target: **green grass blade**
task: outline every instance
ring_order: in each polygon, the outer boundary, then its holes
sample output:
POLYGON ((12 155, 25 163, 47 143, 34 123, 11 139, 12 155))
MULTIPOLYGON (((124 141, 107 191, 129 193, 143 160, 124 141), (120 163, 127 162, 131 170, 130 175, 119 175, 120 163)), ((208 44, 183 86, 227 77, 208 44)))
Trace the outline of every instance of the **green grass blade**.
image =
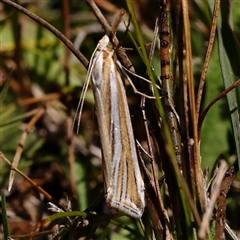
MULTIPOLYGON (((231 65, 231 59, 229 59, 229 58, 224 45, 224 41, 221 29, 222 24, 222 20, 221 16, 219 16, 220 24, 219 22, 219 27, 217 28, 218 38, 218 48, 220 60, 221 69, 224 83, 225 89, 231 85, 232 85, 234 80, 232 72, 234 72, 233 65, 232 63, 231 65)), ((236 96, 235 91, 231 91, 227 96, 227 100, 230 114, 231 118, 231 122, 236 148, 236 152, 238 160, 238 164, 240 168, 240 131, 239 116, 240 108, 238 105, 236 96)), ((227 35, 228 39, 231 36, 227 35)))
POLYGON ((143 60, 146 65, 147 70, 148 74, 153 86, 155 97, 156 95, 156 102, 163 124, 163 132, 166 139, 166 142, 170 151, 168 152, 171 159, 171 162, 173 166, 174 171, 176 175, 177 181, 178 186, 180 190, 180 194, 182 201, 185 215, 186 225, 188 229, 191 229, 191 213, 190 209, 186 195, 190 196, 189 190, 186 183, 182 177, 181 176, 178 165, 171 136, 168 126, 164 108, 162 103, 160 100, 158 91, 156 87, 156 81, 154 77, 154 74, 150 65, 147 54, 140 28, 137 21, 134 10, 131 0, 126 0, 126 3, 128 7, 129 12, 131 15, 131 17, 136 33, 137 40, 140 46, 142 52, 143 60))

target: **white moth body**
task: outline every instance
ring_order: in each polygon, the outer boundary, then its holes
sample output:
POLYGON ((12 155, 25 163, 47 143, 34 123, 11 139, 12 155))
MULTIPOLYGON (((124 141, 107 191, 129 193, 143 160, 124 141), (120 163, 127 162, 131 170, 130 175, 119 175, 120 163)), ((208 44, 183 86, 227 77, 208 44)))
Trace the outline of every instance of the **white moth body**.
POLYGON ((114 49, 109 46, 111 44, 108 36, 106 34, 99 42, 92 59, 90 65, 91 76, 96 107, 96 112, 102 149, 103 159, 103 170, 107 205, 112 208, 134 218, 141 218, 145 205, 144 188, 144 184, 140 170, 137 157, 135 143, 126 94, 122 79, 126 74, 118 61, 114 49))

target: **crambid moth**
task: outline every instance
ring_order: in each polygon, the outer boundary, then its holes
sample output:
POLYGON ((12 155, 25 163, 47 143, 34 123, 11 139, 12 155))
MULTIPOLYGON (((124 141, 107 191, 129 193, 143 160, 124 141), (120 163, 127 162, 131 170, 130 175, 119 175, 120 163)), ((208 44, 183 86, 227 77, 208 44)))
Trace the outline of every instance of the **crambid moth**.
POLYGON ((99 42, 93 54, 89 68, 89 75, 92 79, 92 84, 96 107, 96 113, 102 148, 104 181, 106 194, 106 202, 108 206, 129 216, 136 218, 141 218, 145 206, 144 185, 139 166, 136 151, 135 143, 131 121, 125 90, 122 79, 128 77, 117 58, 116 54, 107 35, 105 35, 99 42))

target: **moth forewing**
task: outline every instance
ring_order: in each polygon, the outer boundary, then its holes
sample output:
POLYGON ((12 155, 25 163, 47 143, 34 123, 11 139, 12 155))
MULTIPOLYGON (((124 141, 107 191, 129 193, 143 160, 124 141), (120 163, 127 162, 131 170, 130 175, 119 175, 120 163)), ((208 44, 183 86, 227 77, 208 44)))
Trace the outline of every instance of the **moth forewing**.
POLYGON ((91 76, 96 107, 96 112, 100 137, 102 147, 104 179, 106 195, 106 202, 110 207, 122 212, 129 216, 136 218, 141 218, 145 206, 144 183, 141 174, 137 156, 134 137, 126 95, 122 80, 123 75, 123 70, 117 60, 116 54, 114 50, 110 45, 109 37, 105 35, 99 42, 99 43, 91 64, 92 68, 91 76))

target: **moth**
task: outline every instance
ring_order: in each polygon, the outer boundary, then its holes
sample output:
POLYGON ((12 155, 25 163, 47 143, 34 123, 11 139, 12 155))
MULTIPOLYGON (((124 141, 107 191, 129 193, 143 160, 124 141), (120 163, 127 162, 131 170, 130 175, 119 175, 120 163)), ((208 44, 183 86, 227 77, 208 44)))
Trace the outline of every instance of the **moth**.
POLYGON ((115 51, 108 36, 106 34, 99 42, 92 56, 89 67, 89 76, 92 80, 92 85, 96 108, 96 114, 102 150, 103 162, 103 169, 104 183, 106 195, 106 202, 108 206, 129 216, 135 218, 141 218, 145 207, 144 183, 139 166, 130 114, 127 101, 126 93, 123 82, 123 78, 128 78, 127 74, 119 62, 115 51))

